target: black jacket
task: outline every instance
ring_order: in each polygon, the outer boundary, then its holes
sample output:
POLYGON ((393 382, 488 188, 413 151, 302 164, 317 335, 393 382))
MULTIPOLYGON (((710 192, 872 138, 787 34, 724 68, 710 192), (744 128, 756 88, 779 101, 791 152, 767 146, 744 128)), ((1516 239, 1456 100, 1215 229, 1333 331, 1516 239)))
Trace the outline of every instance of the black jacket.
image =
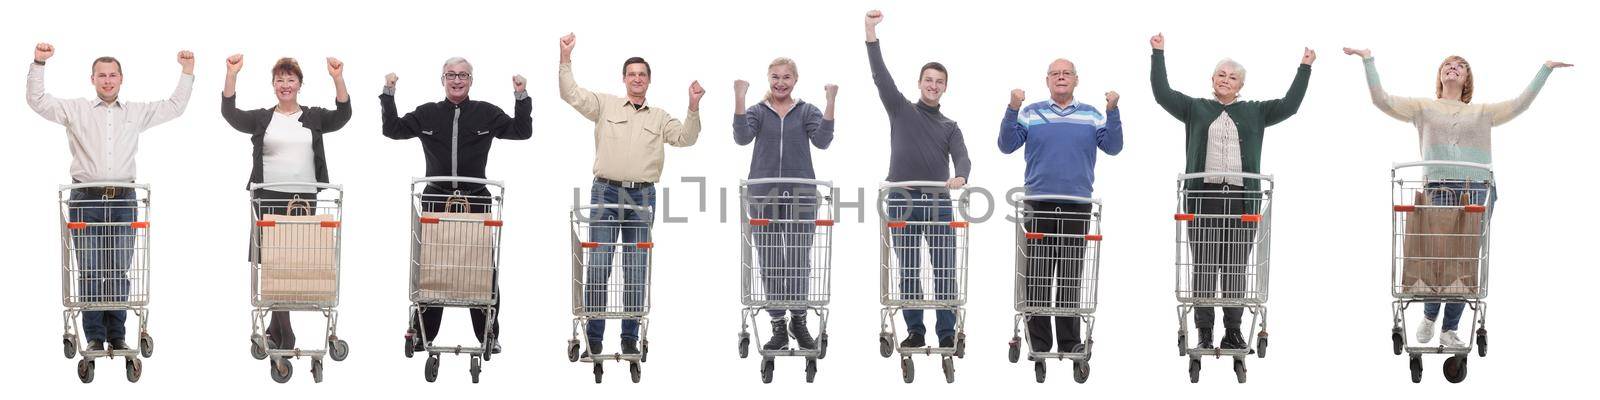
POLYGON ((398 115, 393 95, 380 94, 383 135, 398 140, 420 138, 426 161, 426 176, 456 176, 485 178, 486 163, 493 139, 525 140, 532 136, 531 99, 523 95, 515 104, 515 117, 507 115, 501 108, 489 103, 468 99, 457 105, 447 100, 419 105, 414 111, 402 116, 398 115))
MULTIPOLYGON (((322 136, 327 133, 341 129, 351 118, 350 102, 337 102, 334 110, 301 106, 302 113, 299 119, 303 126, 311 131, 316 181, 323 183, 329 182, 322 136)), ((221 112, 225 120, 238 131, 252 135, 253 153, 253 166, 249 183, 259 183, 263 182, 263 140, 274 111, 268 108, 246 111, 236 108, 236 97, 225 97, 221 100, 221 112)))

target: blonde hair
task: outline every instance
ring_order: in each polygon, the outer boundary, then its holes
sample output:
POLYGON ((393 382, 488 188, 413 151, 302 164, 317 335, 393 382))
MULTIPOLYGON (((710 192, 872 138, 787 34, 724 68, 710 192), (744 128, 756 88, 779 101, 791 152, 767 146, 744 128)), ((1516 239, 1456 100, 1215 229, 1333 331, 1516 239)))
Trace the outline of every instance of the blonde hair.
POLYGON ((1474 85, 1473 74, 1469 63, 1463 57, 1455 55, 1451 55, 1441 62, 1436 81, 1436 98, 1443 98, 1443 67, 1451 61, 1460 61, 1466 73, 1463 83, 1461 94, 1460 101, 1464 103, 1470 103, 1472 98, 1474 85))
MULTIPOLYGON (((799 76, 798 68, 796 64, 792 59, 785 57, 778 57, 769 64, 769 72, 774 68, 781 66, 788 66, 794 74, 797 80, 799 76)), ((764 97, 764 101, 770 101, 773 96, 769 89, 768 93, 764 97)))

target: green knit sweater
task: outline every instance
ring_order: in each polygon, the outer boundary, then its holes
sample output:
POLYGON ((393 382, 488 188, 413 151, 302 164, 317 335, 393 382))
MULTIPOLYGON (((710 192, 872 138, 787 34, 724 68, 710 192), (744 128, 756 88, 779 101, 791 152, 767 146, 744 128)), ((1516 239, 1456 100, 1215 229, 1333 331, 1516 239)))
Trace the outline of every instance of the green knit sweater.
MULTIPOLYGON (((1302 64, 1284 98, 1264 101, 1237 101, 1226 106, 1211 98, 1194 98, 1172 89, 1168 81, 1163 50, 1153 49, 1151 60, 1151 85, 1155 99, 1167 112, 1185 124, 1186 136, 1186 173, 1205 172, 1208 131, 1211 124, 1225 111, 1236 124, 1240 139, 1241 163, 1244 172, 1260 174, 1260 159, 1265 127, 1281 122, 1296 113, 1307 90, 1311 69, 1310 65, 1302 64)), ((1259 181, 1245 179, 1246 190, 1259 190, 1259 181)), ((1197 187, 1201 181, 1195 180, 1188 183, 1188 187, 1197 187)))

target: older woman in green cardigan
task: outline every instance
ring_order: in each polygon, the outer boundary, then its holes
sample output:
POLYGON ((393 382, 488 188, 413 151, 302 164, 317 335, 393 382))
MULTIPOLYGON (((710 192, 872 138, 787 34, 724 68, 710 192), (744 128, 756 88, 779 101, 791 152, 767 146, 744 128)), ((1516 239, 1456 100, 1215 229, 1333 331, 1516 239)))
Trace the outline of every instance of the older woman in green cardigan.
MULTIPOLYGON (((1260 160, 1265 128, 1283 121, 1296 113, 1306 92, 1315 52, 1305 49, 1296 75, 1284 98, 1264 101, 1240 101, 1239 93, 1245 82, 1246 72, 1243 66, 1229 58, 1219 62, 1211 77, 1213 93, 1210 98, 1192 98, 1171 88, 1165 68, 1164 36, 1159 34, 1151 38, 1151 81, 1154 97, 1164 110, 1185 124, 1186 152, 1185 173, 1216 172, 1260 173, 1260 160)), ((1194 245, 1194 289, 1197 296, 1213 295, 1221 275, 1222 296, 1239 296, 1245 279, 1241 266, 1226 266, 1246 259, 1251 249, 1247 244, 1194 245)), ((1248 193, 1259 189, 1259 182, 1235 177, 1216 177, 1188 182, 1185 187, 1213 193, 1203 200, 1187 201, 1185 207, 1192 212, 1206 214, 1245 214, 1255 203, 1246 199, 1248 193), (1238 191, 1238 195, 1229 195, 1228 191, 1238 191)), ((1224 307, 1225 336, 1220 346, 1225 349, 1246 349, 1248 345, 1240 329, 1243 310, 1238 307, 1224 307)), ((1195 307, 1194 316, 1199 348, 1212 348, 1213 307, 1195 307)))

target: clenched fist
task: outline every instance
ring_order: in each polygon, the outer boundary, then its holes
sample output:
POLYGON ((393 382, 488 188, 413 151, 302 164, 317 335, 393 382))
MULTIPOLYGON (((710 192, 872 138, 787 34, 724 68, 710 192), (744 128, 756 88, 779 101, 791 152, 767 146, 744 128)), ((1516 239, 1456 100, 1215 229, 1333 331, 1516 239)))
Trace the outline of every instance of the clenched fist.
POLYGON ((562 63, 570 63, 570 57, 575 45, 576 40, 575 38, 575 34, 570 33, 560 38, 559 42, 560 52, 560 59, 562 63))
POLYGON ((195 58, 194 54, 190 51, 184 50, 177 53, 177 60, 182 68, 184 74, 188 75, 192 75, 195 58))
POLYGON ((394 73, 390 73, 385 76, 386 82, 385 86, 391 89, 395 88, 395 85, 398 79, 397 75, 394 73))
POLYGON ((333 57, 327 57, 326 59, 328 72, 333 79, 342 79, 344 64, 341 60, 333 57))
POLYGON ((1118 102, 1120 100, 1120 96, 1117 92, 1113 91, 1107 91, 1106 94, 1106 110, 1109 111, 1117 108, 1118 102))
POLYGON ((1311 65, 1315 61, 1316 57, 1316 52, 1308 47, 1304 49, 1304 51, 1301 64, 1307 65, 1311 65))
POLYGON ((750 85, 747 81, 743 80, 735 80, 733 84, 733 91, 735 96, 741 99, 745 97, 748 89, 750 85))
POLYGON ((826 84, 824 87, 826 100, 831 103, 836 97, 838 90, 838 86, 835 84, 826 84))
POLYGON ((512 78, 513 88, 514 86, 514 92, 525 92, 526 80, 523 76, 519 75, 514 75, 512 78))
POLYGON ((1025 99, 1025 91, 1021 89, 1012 89, 1010 96, 1010 101, 1008 107, 1013 110, 1020 110, 1021 106, 1025 99))
POLYGON ((1164 35, 1160 33, 1156 35, 1151 37, 1150 42, 1152 49, 1160 50, 1164 50, 1164 35))
POLYGON ((36 45, 34 59, 35 62, 42 63, 46 61, 53 56, 54 52, 53 45, 41 42, 36 45))
POLYGON ((705 93, 705 91, 697 81, 693 81, 689 88, 690 107, 691 111, 697 111, 699 102, 705 93))
POLYGON ((228 75, 237 75, 242 69, 242 62, 243 58, 242 54, 233 54, 225 60, 228 75))

